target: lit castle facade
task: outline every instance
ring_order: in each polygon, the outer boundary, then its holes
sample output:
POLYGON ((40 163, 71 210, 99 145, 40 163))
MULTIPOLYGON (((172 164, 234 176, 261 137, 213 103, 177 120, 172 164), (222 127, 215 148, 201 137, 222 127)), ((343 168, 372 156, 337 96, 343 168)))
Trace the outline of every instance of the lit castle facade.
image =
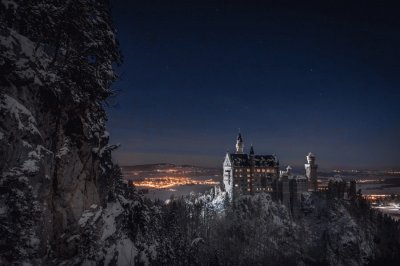
POLYGON ((244 153, 244 142, 241 134, 239 133, 236 144, 236 149, 235 153, 227 153, 223 165, 223 182, 224 188, 231 200, 240 195, 250 195, 262 192, 267 192, 271 194, 274 199, 282 202, 292 210, 301 202, 303 193, 312 190, 317 191, 318 186, 317 179, 317 166, 315 163, 315 157, 311 152, 307 157, 307 164, 305 164, 306 176, 300 176, 292 174, 291 168, 289 165, 284 172, 279 170, 279 161, 275 155, 256 155, 252 145, 248 154, 244 153))
POLYGON ((223 165, 223 182, 225 190, 232 200, 236 195, 241 194, 241 195, 252 194, 262 192, 272 192, 274 184, 279 177, 279 162, 275 155, 256 155, 254 152, 253 146, 251 146, 249 154, 244 153, 244 142, 240 133, 238 134, 235 153, 227 153, 223 165))

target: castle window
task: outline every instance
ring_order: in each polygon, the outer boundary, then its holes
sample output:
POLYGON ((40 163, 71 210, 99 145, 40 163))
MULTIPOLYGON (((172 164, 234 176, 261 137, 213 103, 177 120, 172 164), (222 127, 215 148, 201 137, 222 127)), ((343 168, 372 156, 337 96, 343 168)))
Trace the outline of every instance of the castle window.
POLYGON ((250 191, 250 188, 248 188, 247 191, 250 191))
POLYGON ((248 167, 247 172, 250 172, 250 169, 248 167))
POLYGON ((262 169, 262 172, 265 172, 265 169, 262 169))
POLYGON ((257 172, 260 172, 260 169, 257 169, 257 172))
POLYGON ((247 179, 247 182, 250 182, 250 179, 247 179))

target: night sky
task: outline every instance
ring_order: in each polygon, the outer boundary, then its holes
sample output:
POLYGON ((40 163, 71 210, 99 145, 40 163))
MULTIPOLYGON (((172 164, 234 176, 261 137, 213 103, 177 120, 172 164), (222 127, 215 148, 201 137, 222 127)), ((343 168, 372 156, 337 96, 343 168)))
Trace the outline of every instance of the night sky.
POLYGON ((256 153, 277 155, 282 165, 300 165, 304 163, 306 154, 311 151, 316 155, 320 168, 400 169, 400 8, 383 1, 345 1, 353 3, 341 4, 337 1, 272 1, 280 3, 246 4, 223 2, 188 1, 172 4, 167 1, 128 1, 114 0, 113 4, 113 16, 124 59, 123 65, 117 69, 121 79, 113 85, 118 94, 113 100, 114 107, 106 109, 109 115, 108 129, 113 143, 121 143, 121 148, 113 154, 120 165, 127 165, 162 162, 208 166, 221 166, 226 150, 233 152, 238 129, 241 129, 247 152, 252 142, 256 153))

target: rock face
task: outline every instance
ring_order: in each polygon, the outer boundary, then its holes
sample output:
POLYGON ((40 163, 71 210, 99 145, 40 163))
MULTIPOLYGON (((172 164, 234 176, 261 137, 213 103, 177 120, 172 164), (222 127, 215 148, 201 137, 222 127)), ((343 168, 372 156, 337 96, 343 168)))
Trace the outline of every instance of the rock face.
MULTIPOLYGON (((101 160, 101 154, 107 147, 108 138, 103 126, 96 124, 96 131, 92 131, 85 114, 92 113, 89 106, 85 111, 63 110, 61 106, 57 110, 46 108, 47 102, 42 97, 40 89, 32 90, 26 88, 18 91, 5 89, 0 105, 2 118, 0 123, 2 135, 0 150, 2 157, 0 166, 2 170, 1 185, 5 191, 2 195, 2 201, 16 205, 7 209, 8 214, 3 211, 4 219, 17 219, 26 214, 28 220, 34 219, 38 227, 29 233, 29 237, 38 239, 39 250, 45 252, 47 244, 60 236, 65 229, 72 225, 76 224, 84 210, 89 208, 93 204, 100 204, 100 200, 98 184, 102 174, 100 166, 104 169, 110 168, 111 164, 101 160), (30 210, 26 210, 25 202, 31 204, 30 210), (22 200, 20 204, 12 203, 13 200, 22 200), (28 212, 35 210, 35 214, 29 215, 28 212)), ((98 111, 99 117, 104 119, 104 113, 98 111)), ((19 238, 28 237, 20 234, 19 238)), ((10 220, 8 225, 14 224, 10 220)), ((24 234, 24 230, 19 233, 24 234)))
POLYGON ((112 167, 110 152, 115 147, 108 145, 108 134, 105 130, 106 115, 103 106, 105 100, 112 93, 110 86, 115 77, 111 64, 119 61, 119 54, 111 22, 107 1, 77 1, 73 3, 66 3, 62 1, 1 1, 0 8, 0 166, 1 173, 0 180, 0 241, 1 259, 5 261, 19 261, 39 259, 53 252, 50 247, 60 236, 76 227, 83 212, 91 206, 105 204, 108 193, 112 167))

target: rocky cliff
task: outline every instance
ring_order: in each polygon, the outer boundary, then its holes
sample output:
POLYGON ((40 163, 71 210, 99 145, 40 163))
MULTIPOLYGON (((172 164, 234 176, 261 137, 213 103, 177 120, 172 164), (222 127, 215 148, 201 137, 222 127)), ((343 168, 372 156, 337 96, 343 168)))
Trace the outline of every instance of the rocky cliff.
POLYGON ((68 258, 77 254, 77 247, 73 245, 73 239, 63 239, 76 233, 75 238, 80 237, 85 223, 80 220, 86 210, 96 210, 98 218, 103 215, 106 222, 111 219, 106 206, 120 213, 114 196, 114 205, 108 205, 120 179, 111 160, 110 151, 116 147, 108 144, 108 134, 105 128, 106 115, 104 108, 107 98, 112 94, 111 85, 116 76, 111 65, 120 62, 120 56, 110 16, 108 1, 17 1, 1 1, 0 8, 0 188, 0 264, 14 262, 32 262, 38 264, 44 263, 52 258, 68 258))

